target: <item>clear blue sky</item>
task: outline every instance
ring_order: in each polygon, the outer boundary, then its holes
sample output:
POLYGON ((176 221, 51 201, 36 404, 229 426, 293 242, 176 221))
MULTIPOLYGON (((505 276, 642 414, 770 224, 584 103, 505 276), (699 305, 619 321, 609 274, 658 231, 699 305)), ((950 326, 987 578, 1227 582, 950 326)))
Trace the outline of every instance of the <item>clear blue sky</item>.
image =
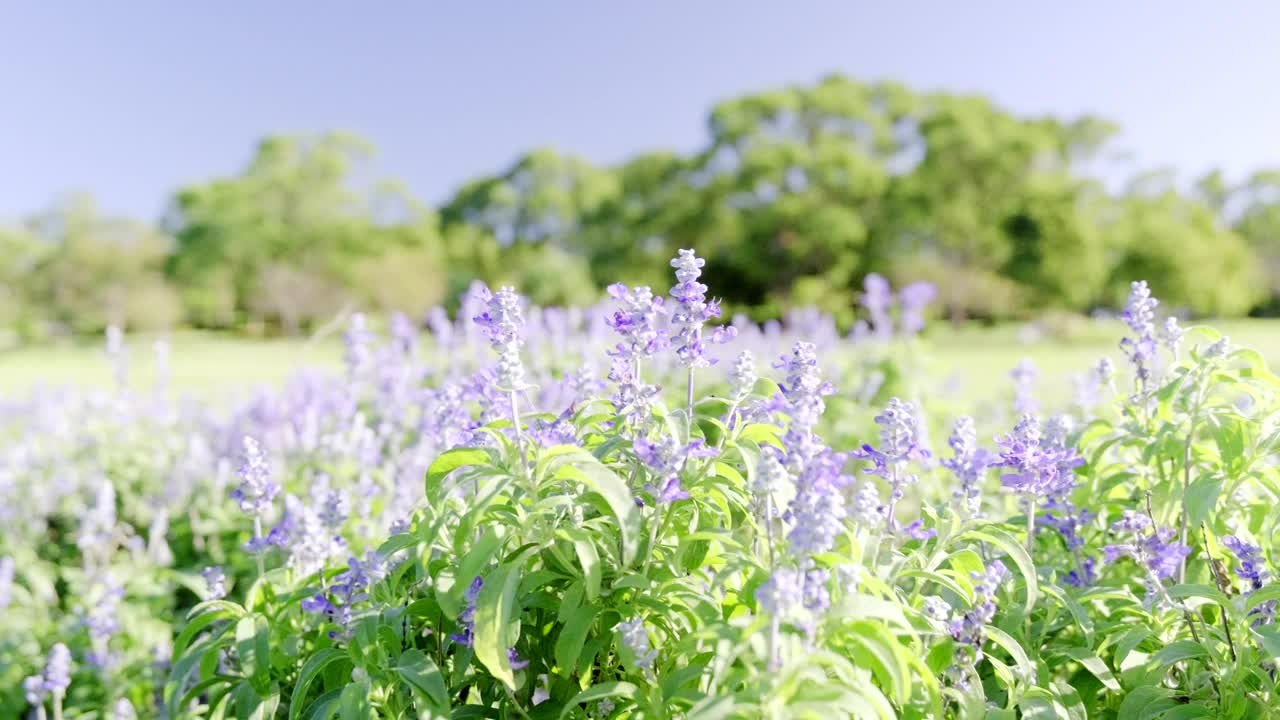
POLYGON ((437 201, 468 177, 499 169, 523 149, 547 144, 606 164, 647 148, 692 149, 702 140, 704 114, 713 101, 750 90, 815 79, 831 70, 870 79, 893 78, 924 88, 983 92, 1020 113, 1101 113, 1124 125, 1124 144, 1142 165, 1174 165, 1188 175, 1216 165, 1238 175, 1260 165, 1280 165, 1280 3, 1108 2, 667 2, 347 3, 299 2, 53 2, 0 0, 0 219, 11 219, 46 206, 62 191, 88 190, 109 210, 154 219, 176 186, 238 171, 261 135, 278 131, 353 130, 380 147, 379 170, 406 180, 421 196, 437 201))

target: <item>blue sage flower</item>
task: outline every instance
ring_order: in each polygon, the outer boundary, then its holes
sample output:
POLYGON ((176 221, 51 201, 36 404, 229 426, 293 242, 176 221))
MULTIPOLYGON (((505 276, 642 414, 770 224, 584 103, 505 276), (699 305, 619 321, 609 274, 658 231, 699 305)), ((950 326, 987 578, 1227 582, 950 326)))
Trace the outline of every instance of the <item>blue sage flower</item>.
POLYGON ((1040 422, 1035 416, 1028 414, 1021 419, 1010 434, 996 441, 1001 450, 999 466, 1012 471, 1002 476, 1002 482, 1006 487, 1033 502, 1062 497, 1071 491, 1076 484, 1074 469, 1084 463, 1073 448, 1057 444, 1043 435, 1040 422))
POLYGON ((899 291, 900 309, 899 325, 901 334, 909 337, 917 334, 925 328, 924 310, 937 296, 937 287, 930 282, 915 282, 904 287, 899 291))
MULTIPOLYGON (((677 283, 669 292, 678 305, 672 314, 672 324, 679 329, 677 336, 679 344, 676 353, 682 365, 690 368, 705 367, 715 362, 707 356, 703 336, 704 325, 710 320, 722 316, 719 300, 706 300, 707 286, 698 282, 705 260, 697 257, 693 249, 681 249, 670 263, 676 271, 677 283)), ((710 340, 715 343, 725 343, 737 335, 737 329, 731 325, 716 328, 710 340)))
POLYGON ((373 358, 371 346, 375 335, 369 330, 366 316, 362 313, 353 313, 343 335, 344 351, 344 361, 349 379, 359 378, 372 366, 373 358))
POLYGON ((952 450, 952 457, 941 461, 941 465, 952 473, 960 484, 952 493, 953 499, 957 501, 969 517, 979 516, 981 505, 982 482, 989 468, 996 464, 999 458, 989 451, 978 446, 974 421, 972 417, 959 417, 955 423, 948 443, 952 450))
POLYGON ((508 648, 508 659, 511 669, 517 671, 528 667, 530 661, 523 660, 519 657, 515 648, 508 648))
MULTIPOLYGON (((1260 547, 1247 542, 1236 536, 1223 536, 1222 543, 1236 558, 1237 563, 1234 572, 1249 583, 1246 594, 1262 589, 1270 575, 1260 547)), ((1274 622, 1278 604, 1277 600, 1269 600, 1260 603, 1249 612, 1254 627, 1274 622)))
POLYGON ((468 587, 464 594, 465 607, 458 617, 458 621, 462 629, 462 633, 453 633, 448 637, 460 645, 470 647, 473 641, 474 633, 474 619, 478 597, 483 586, 483 578, 477 576, 468 587))
POLYGON ((1112 531, 1129 537, 1129 542, 1106 545, 1103 549, 1105 563, 1112 563, 1123 557, 1131 558, 1145 571, 1146 577, 1144 583, 1147 593, 1145 601, 1148 606, 1171 604, 1162 581, 1176 574, 1183 561, 1190 553, 1190 547, 1174 541, 1175 533, 1174 529, 1154 527, 1148 519, 1132 511, 1125 511, 1122 519, 1112 524, 1112 531))
POLYGON ((683 447, 679 447, 678 443, 667 433, 659 433, 656 440, 651 441, 644 437, 637 437, 633 442, 633 448, 637 456, 658 482, 648 484, 647 489, 654 494, 659 503, 667 503, 691 497, 680 485, 679 474, 691 458, 704 458, 717 456, 718 452, 715 448, 709 447, 700 439, 695 439, 683 447))
MULTIPOLYGON (((758 376, 756 372, 754 358, 751 352, 743 349, 737 356, 733 366, 728 374, 728 400, 733 405, 735 410, 750 397, 758 380, 758 376)), ((737 419, 735 411, 735 416, 730 418, 730 426, 733 427, 737 419)))
POLYGON ((974 667, 984 658, 983 649, 986 627, 993 621, 997 611, 996 596, 999 589, 1009 578, 1009 572, 1002 562, 994 561, 982 573, 974 572, 970 574, 974 583, 974 603, 970 609, 954 617, 948 625, 949 632, 958 646, 947 674, 959 688, 967 688, 974 678, 974 667))
POLYGON ((112 720, 136 720, 137 716, 136 711, 132 703, 126 698, 119 698, 113 706, 112 716, 112 720))
POLYGON ((651 648, 650 641, 642 620, 638 618, 633 618, 621 622, 616 626, 621 635, 622 641, 635 657, 635 664, 637 668, 643 669, 652 667, 657 655, 657 650, 651 648))
POLYGON ((42 704, 47 694, 43 676, 38 674, 25 677, 22 684, 25 699, 31 706, 38 706, 42 704))
POLYGON ((545 448, 560 445, 574 445, 579 444, 576 428, 572 424, 574 409, 572 405, 554 419, 536 418, 530 424, 528 431, 531 438, 541 446, 545 448))
POLYGON ((1080 532, 1095 518, 1096 514, 1085 508, 1077 509, 1073 503, 1064 499, 1051 499, 1045 504, 1045 508, 1051 511, 1041 516, 1041 525, 1057 531, 1071 553, 1073 567, 1063 576, 1066 583, 1076 587, 1088 587, 1096 581, 1096 559, 1085 555, 1081 552, 1085 542, 1080 532))
POLYGON ((520 357, 520 350, 523 343, 521 334, 524 323, 519 297, 511 287, 503 287, 495 294, 490 294, 487 289, 482 296, 488 309, 473 318, 474 322, 485 329, 491 346, 499 356, 496 379, 498 388, 504 391, 522 390, 526 388, 524 367, 520 357))
POLYGON ((71 679, 71 655, 66 645, 62 643, 57 643, 51 647, 48 654, 46 666, 43 675, 43 686, 45 691, 57 698, 63 697, 70 685, 71 679))
POLYGON ((879 476, 890 486, 890 501, 881 507, 881 514, 890 530, 898 529, 895 512, 898 503, 905 495, 905 488, 918 480, 917 476, 909 471, 912 461, 928 459, 929 453, 918 442, 919 421, 916 416, 914 404, 892 397, 885 409, 873 419, 879 427, 879 448, 864 444, 860 450, 853 453, 854 458, 872 461, 872 466, 863 470, 868 474, 879 476))
POLYGON ((1038 412, 1039 404, 1035 396, 1035 385, 1039 377, 1039 371, 1031 359, 1024 357, 1008 375, 1012 381, 1014 396, 1013 405, 1015 413, 1022 414, 1038 412))
POLYGON ((5 609, 11 604, 12 589, 16 572, 15 562, 11 556, 0 557, 0 611, 5 609))
POLYGON ((223 569, 219 566, 207 566, 202 571, 202 575, 206 583, 206 600, 219 600, 225 598, 227 594, 225 583, 226 579, 223 569))
POLYGON ((659 326, 660 318, 667 313, 662 296, 655 296, 649 287, 629 288, 619 282, 607 287, 608 295, 619 302, 620 307, 605 320, 606 324, 620 335, 622 339, 608 354, 633 362, 650 358, 669 347, 670 341, 665 330, 659 326))
POLYGON ((1145 281, 1134 281, 1131 285, 1131 290, 1122 317, 1132 334, 1122 339, 1120 347, 1133 366, 1139 386, 1139 396, 1144 397, 1153 373, 1157 347, 1155 323, 1155 310, 1159 301, 1153 298, 1145 281))
POLYGON ((270 509, 272 501, 280 490, 279 485, 272 481, 270 467, 265 454, 256 440, 246 435, 243 440, 244 451, 239 472, 242 482, 231 494, 232 498, 238 501, 242 511, 254 517, 261 517, 270 509))
POLYGON ((870 333, 878 339, 884 340, 890 338, 893 334, 893 323, 891 315, 891 311, 893 304, 893 296, 890 284, 884 277, 875 273, 871 273, 864 277, 864 290, 860 299, 869 316, 870 333))

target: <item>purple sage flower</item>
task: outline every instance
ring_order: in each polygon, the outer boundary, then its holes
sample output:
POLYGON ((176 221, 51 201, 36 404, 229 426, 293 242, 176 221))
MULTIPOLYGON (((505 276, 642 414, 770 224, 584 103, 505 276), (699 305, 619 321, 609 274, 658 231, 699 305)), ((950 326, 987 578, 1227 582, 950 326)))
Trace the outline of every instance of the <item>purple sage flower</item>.
POLYGON ((634 362, 652 357, 671 346, 666 331, 659 326, 659 319, 667 312, 661 296, 655 296, 649 287, 630 288, 620 283, 614 283, 607 288, 608 295, 619 303, 619 307, 605 320, 606 324, 620 335, 622 339, 608 354, 634 362))
POLYGON ((615 626, 621 635, 623 642, 636 659, 636 667, 642 669, 652 667, 658 652, 650 647, 650 641, 642 620, 638 618, 633 618, 622 622, 615 626))
POLYGON ((1015 412, 1019 414, 1035 413, 1039 408, 1039 404, 1035 396, 1035 385, 1039 377, 1039 371, 1035 365, 1030 359, 1024 357, 1019 363, 1009 374, 1013 384, 1014 399, 1013 404, 1015 412))
POLYGON ((1131 291, 1122 315, 1132 334, 1121 341, 1120 347, 1133 366, 1139 386, 1139 396, 1145 398, 1149 383, 1152 377, 1157 347, 1155 323, 1155 310, 1159 301, 1153 298, 1145 281, 1134 281, 1131 286, 1131 291))
POLYGON ((899 292, 901 310, 899 319, 902 335, 911 336, 918 334, 925 327, 924 310, 937 296, 937 288, 930 282, 916 282, 903 287, 899 292))
MULTIPOLYGON (((672 316, 672 324, 680 329, 677 336, 680 344, 676 351, 681 364, 688 368, 705 367, 714 363, 714 359, 707 357, 703 336, 703 327, 708 321, 722 316, 719 300, 706 300, 707 286, 698 282, 705 260, 697 257, 692 249, 681 249, 675 259, 671 260, 671 266, 676 269, 677 284, 671 288, 670 294, 677 304, 672 316)), ((717 327, 710 340, 715 343, 724 343, 736 336, 737 329, 733 325, 717 327)))
POLYGON ((464 594, 465 608, 457 619, 462 629, 462 633, 453 633, 448 637, 460 645, 470 647, 473 641, 474 625, 474 619, 478 597, 483 586, 483 578, 477 576, 468 587, 464 594))
POLYGON ((952 450, 952 457, 941 461, 941 465, 952 473, 960 484, 953 492, 953 497, 961 506, 969 517, 976 517, 980 513, 981 505, 982 482, 986 475, 988 469, 997 463, 999 458, 989 451, 978 446, 974 421, 972 417, 959 417, 955 423, 948 443, 952 450))
POLYGON ((254 517, 261 517, 270 509, 272 501, 280 490, 279 485, 272 481, 270 467, 265 454, 256 440, 246 435, 243 440, 244 453, 239 471, 242 482, 232 493, 231 497, 239 502, 242 511, 254 517))
POLYGON ((1058 445, 1045 438, 1039 420, 1034 416, 1029 414, 1023 416, 1010 434, 997 440, 1001 453, 999 466, 1012 471, 1002 476, 1004 486, 1023 496, 1033 503, 1063 496, 1071 491, 1075 485, 1074 468, 1084 464, 1072 448, 1058 445))
POLYGON ((520 350, 523 343, 521 334, 524 322, 520 307, 520 299, 511 287, 503 287, 495 294, 490 294, 486 288, 482 296, 488 309, 473 318, 474 322, 485 329, 491 345, 499 356, 496 379, 498 388, 504 391, 522 390, 528 387, 524 381, 525 371, 520 356, 520 350))
MULTIPOLYGON (((1223 536, 1222 543, 1236 558, 1237 563, 1234 572, 1241 578, 1248 582, 1247 594, 1262 589, 1270 575, 1260 547, 1249 543, 1236 536, 1223 536)), ((1274 622, 1276 616, 1278 601, 1268 600, 1258 604, 1249 614, 1252 619, 1251 626, 1256 627, 1274 622)))

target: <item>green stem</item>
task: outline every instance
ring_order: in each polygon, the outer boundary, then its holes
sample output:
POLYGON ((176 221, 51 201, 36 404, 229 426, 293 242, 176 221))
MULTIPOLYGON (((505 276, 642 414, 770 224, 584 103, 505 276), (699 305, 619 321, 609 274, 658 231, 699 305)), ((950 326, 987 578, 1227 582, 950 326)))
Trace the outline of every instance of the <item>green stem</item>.
POLYGON ((536 500, 536 489, 529 469, 519 413, 517 393, 514 389, 509 392, 510 407, 514 432, 516 441, 520 456, 522 474, 531 485, 532 500, 536 500))
POLYGON ((695 368, 691 365, 688 370, 687 393, 687 400, 689 429, 692 436, 694 399, 694 378, 695 368))
MULTIPOLYGON (((256 554, 258 574, 258 578, 261 579, 265 573, 265 565, 262 547, 256 547, 256 554)), ((262 539, 262 522, 260 516, 255 515, 254 520, 254 540, 256 545, 258 540, 262 539)))
MULTIPOLYGON (((1183 488, 1181 508, 1181 518, 1180 539, 1181 545, 1188 546, 1189 534, 1189 513, 1187 503, 1192 463, 1192 448, 1196 424, 1203 402, 1203 394, 1197 391, 1196 400, 1189 421, 1183 456, 1183 488)), ((1185 582, 1187 565, 1187 559, 1185 556, 1180 563, 1178 580, 1180 584, 1185 582)))
POLYGON ((1026 548, 1029 556, 1033 555, 1035 524, 1036 504, 1034 500, 1028 499, 1028 508, 1026 520, 1026 548))

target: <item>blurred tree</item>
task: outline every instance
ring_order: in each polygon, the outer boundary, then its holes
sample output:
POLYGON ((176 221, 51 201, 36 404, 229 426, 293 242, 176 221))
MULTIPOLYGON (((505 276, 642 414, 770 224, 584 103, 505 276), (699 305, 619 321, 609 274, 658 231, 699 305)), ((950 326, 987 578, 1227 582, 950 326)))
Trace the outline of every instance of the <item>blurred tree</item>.
POLYGON ((1246 241, 1258 256, 1261 264, 1261 275, 1264 280, 1268 295, 1265 308, 1270 314, 1280 314, 1280 170, 1270 169, 1256 172, 1230 195, 1230 203, 1236 206, 1229 209, 1234 212, 1234 228, 1246 241))
POLYGON ((437 212, 394 181, 372 181, 369 144, 348 134, 266 138, 241 174, 178 190, 163 224, 175 241, 140 224, 98 216, 86 199, 68 201, 22 228, 0 231, 0 323, 32 336, 48 321, 91 332, 112 321, 155 327, 177 321, 174 293, 159 272, 161 266, 178 289, 188 322, 215 328, 262 320, 299 333, 349 306, 417 313, 457 297, 472 281, 515 284, 539 304, 589 303, 610 281, 645 284, 664 294, 673 282, 668 262, 678 248, 694 247, 707 259, 704 280, 729 308, 762 319, 781 316, 790 305, 815 305, 851 325, 864 275, 879 271, 899 285, 923 279, 937 283, 943 312, 951 318, 1001 319, 1049 310, 1082 311, 1123 300, 1129 279, 1146 278, 1169 304, 1199 313, 1236 314, 1259 309, 1280 313, 1280 171, 1264 171, 1234 185, 1216 170, 1197 180, 1193 193, 1178 188, 1173 172, 1162 168, 1137 174, 1120 193, 1106 190, 1094 177, 1092 162, 1109 149, 1116 126, 1092 115, 1071 119, 1017 116, 979 96, 916 92, 895 83, 866 83, 833 74, 817 82, 729 99, 710 109, 706 144, 691 153, 647 152, 608 169, 546 148, 525 153, 502 172, 465 183, 437 212))
POLYGON ((943 290, 942 301, 953 318, 970 315, 1002 317, 1023 309, 1052 306, 1084 309, 1097 298, 1105 278, 1106 258, 1094 215, 1101 191, 1093 181, 1076 174, 1076 167, 1091 160, 1115 130, 1098 118, 1086 117, 1067 124, 1053 119, 1022 119, 1005 112, 983 98, 935 94, 922 99, 917 125, 921 160, 909 171, 895 176, 887 194, 882 222, 875 227, 871 268, 903 266, 894 256, 930 256, 954 269, 963 268, 964 286, 943 290), (992 291, 999 297, 1019 296, 1023 302, 993 307, 985 293, 992 291), (995 276, 1012 281, 1021 287, 996 290, 995 276))
POLYGON ((466 223, 487 229, 503 247, 518 243, 550 242, 562 245, 580 229, 582 220, 617 193, 617 182, 613 173, 593 166, 583 160, 547 149, 538 149, 523 155, 508 169, 499 175, 478 179, 465 184, 441 210, 442 219, 446 227, 458 223, 466 223))
POLYGON ((171 240, 143 222, 102 216, 88 195, 73 195, 31 220, 31 230, 47 247, 33 270, 30 292, 36 303, 47 309, 50 320, 76 332, 97 333, 110 324, 122 325, 131 330, 159 330, 173 327, 181 318, 181 308, 176 295, 164 278, 163 265, 171 249, 171 240))
POLYGON ((28 227, 15 226, 11 227, 0 227, 0 327, 10 328, 20 340, 36 339, 44 333, 47 308, 43 306, 37 294, 37 271, 56 246, 37 237, 28 227))
POLYGON ((1129 281, 1145 278, 1158 291, 1162 300, 1171 310, 1184 309, 1200 315, 1241 315, 1265 297, 1260 269, 1248 244, 1239 234, 1223 226, 1209 207, 1170 190, 1157 196, 1131 195, 1118 201, 1117 218, 1102 229, 1108 245, 1120 253, 1110 272, 1109 291, 1111 303, 1120 304, 1128 292, 1129 281))
POLYGON ((178 242, 169 264, 170 275, 179 283, 193 323, 222 328, 245 318, 278 322, 287 332, 297 332, 331 315, 348 302, 379 308, 394 304, 414 311, 440 299, 447 285, 442 273, 445 256, 433 212, 396 183, 382 182, 362 190, 353 183, 352 175, 364 170, 372 150, 367 143, 347 134, 335 133, 313 138, 271 137, 261 143, 253 160, 240 176, 182 189, 175 198, 167 222, 178 242), (418 285, 410 287, 415 273, 418 285))

